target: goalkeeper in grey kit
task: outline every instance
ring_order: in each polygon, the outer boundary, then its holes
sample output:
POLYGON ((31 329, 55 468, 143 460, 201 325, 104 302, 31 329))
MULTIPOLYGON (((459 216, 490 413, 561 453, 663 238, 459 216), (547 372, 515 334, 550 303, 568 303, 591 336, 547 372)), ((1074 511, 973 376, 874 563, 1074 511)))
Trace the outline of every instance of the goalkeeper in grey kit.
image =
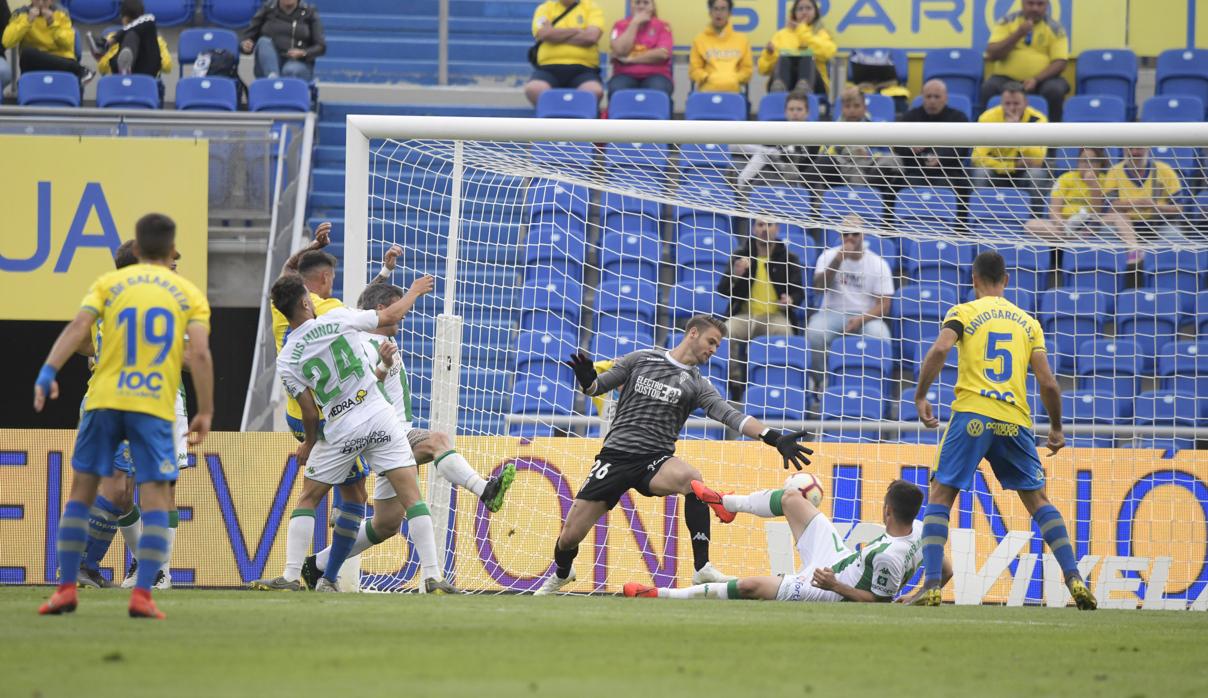
POLYGON ((717 511, 721 502, 702 501, 694 492, 693 483, 701 484, 701 472, 673 454, 677 438, 691 412, 701 407, 709 417, 751 438, 759 438, 780 451, 786 470, 791 462, 798 470, 809 464, 812 450, 797 442, 807 432, 781 433, 734 409, 698 370, 716 351, 725 335, 725 322, 710 316, 695 316, 688 322, 683 340, 671 350, 639 350, 618 359, 608 371, 598 375, 589 357, 579 352, 568 360, 584 393, 593 397, 621 387, 613 423, 588 475, 565 519, 554 550, 555 569, 535 594, 552 594, 576 579, 572 566, 580 543, 600 517, 613 508, 630 488, 647 497, 685 494, 685 521, 691 534, 695 569, 693 584, 732 580, 708 563, 709 507, 717 511))

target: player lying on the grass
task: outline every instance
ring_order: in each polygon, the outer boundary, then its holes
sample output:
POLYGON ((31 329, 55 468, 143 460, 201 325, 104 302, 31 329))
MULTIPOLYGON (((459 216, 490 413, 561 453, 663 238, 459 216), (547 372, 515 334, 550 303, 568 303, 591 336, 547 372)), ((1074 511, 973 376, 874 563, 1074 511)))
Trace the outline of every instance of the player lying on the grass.
MULTIPOLYGON (((453 447, 451 437, 441 432, 412 427, 411 395, 408 375, 393 340, 397 327, 380 327, 361 336, 364 354, 383 358, 374 371, 405 432, 418 464, 433 462, 436 472, 448 481, 473 493, 492 512, 498 512, 515 477, 515 466, 509 462, 499 474, 487 480, 481 477, 453 447)), ((406 509, 388 480, 377 478, 374 493, 374 516, 363 521, 348 557, 354 556, 397 535, 405 517, 412 532, 418 527, 433 528, 426 504, 422 502, 406 509)), ((425 593, 449 593, 457 591, 443 580, 435 549, 419 548, 421 571, 420 592, 425 593)), ((367 286, 357 301, 361 309, 383 311, 405 295, 401 288, 387 283, 367 286)), ((301 571, 303 581, 312 588, 327 567, 331 546, 306 558, 301 571)))
MULTIPOLYGON (((698 482, 692 483, 698 495, 711 506, 728 514, 749 513, 764 518, 784 516, 789 524, 802 562, 801 568, 794 575, 746 577, 723 584, 702 584, 684 588, 657 588, 632 582, 623 585, 624 596, 687 599, 695 598, 830 602, 836 601, 891 602, 920 566, 920 540, 922 524, 915 520, 923 501, 923 493, 917 486, 904 480, 895 480, 888 486, 883 506, 884 533, 855 551, 848 548, 827 516, 823 514, 797 489, 762 490, 746 495, 721 495, 698 482)), ((945 559, 943 582, 951 576, 951 566, 945 559)))
MULTIPOLYGON (((83 587, 104 588, 112 585, 100 574, 99 565, 109 550, 115 533, 120 529, 128 551, 137 551, 142 526, 139 507, 133 500, 133 465, 128 442, 123 441, 114 456, 114 472, 101 480, 98 492, 89 513, 88 538, 79 571, 79 585, 83 587)), ((182 470, 188 467, 187 439, 188 422, 182 381, 175 400, 174 438, 177 466, 182 470)), ((169 511, 168 548, 163 566, 155 577, 154 588, 163 590, 171 587, 170 562, 179 516, 176 505, 176 481, 171 483, 171 507, 169 511)), ((99 316, 92 329, 92 334, 76 352, 88 357, 90 371, 94 371, 103 342, 99 316)), ((120 245, 114 255, 115 269, 121 269, 138 263, 134 248, 135 240, 128 240, 120 245)), ((137 580, 137 557, 133 557, 121 587, 133 588, 137 580)), ((169 268, 175 273, 181 254, 176 251, 169 268)), ((81 419, 85 407, 81 402, 81 419)))
POLYGON ((617 505, 620 497, 632 488, 644 496, 685 495, 685 520, 691 534, 696 570, 694 582, 723 582, 732 579, 716 570, 708 561, 710 523, 708 506, 695 496, 691 483, 703 477, 694 467, 674 455, 677 438, 691 412, 699 407, 715 420, 751 438, 759 438, 779 451, 787 469, 790 462, 800 471, 813 451, 797 442, 806 432, 785 434, 764 426, 761 422, 734 409, 696 367, 706 363, 719 346, 726 330, 725 322, 703 314, 688 321, 682 341, 672 350, 640 350, 619 358, 606 373, 598 375, 590 358, 580 353, 568 360, 584 393, 592 397, 621 387, 614 418, 601 450, 568 513, 554 548, 554 570, 535 594, 552 594, 576 579, 572 566, 580 542, 602 516, 617 505))
POLYGON ((1044 471, 1032 432, 1026 380, 1029 365, 1035 374, 1040 396, 1051 421, 1046 443, 1050 457, 1064 447, 1059 385, 1048 364, 1042 328, 1035 319, 1002 296, 1009 279, 1003 257, 994 250, 980 253, 973 262, 972 278, 977 299, 951 308, 937 337, 923 361, 916 390, 916 405, 920 420, 931 429, 939 424, 925 393, 940 372, 952 347, 960 344, 957 379, 951 419, 939 447, 923 524, 923 556, 926 582, 908 602, 930 606, 940 605, 941 563, 948 534, 950 509, 959 491, 970 487, 981 460, 986 458, 1003 489, 1016 490, 1062 570, 1068 588, 1079 610, 1094 610, 1098 604, 1081 577, 1063 517, 1046 496, 1044 471))
POLYGON ((129 441, 143 514, 138 556, 141 562, 128 611, 132 617, 164 618, 151 599, 150 588, 167 557, 170 498, 170 485, 178 476, 173 438, 174 404, 181 379, 182 360, 187 360, 198 399, 198 412, 190 426, 192 444, 199 443, 208 433, 212 416, 213 375, 208 343, 210 309, 205 296, 188 281, 169 270, 175 256, 175 224, 165 216, 150 213, 136 223, 137 265, 106 273, 95 281, 79 312, 54 344, 35 384, 34 409, 41 412, 47 398, 58 397, 57 371, 88 335, 98 317, 102 327, 111 328, 85 398, 85 408, 72 457, 73 476, 70 494, 60 521, 57 544, 60 584, 51 599, 38 610, 44 615, 74 611, 78 602, 76 586, 81 558, 85 550, 89 509, 95 498, 100 479, 112 473, 114 453, 122 439, 129 441))
MULTIPOLYGON (((317 319, 308 291, 299 276, 291 274, 280 277, 272 286, 272 304, 288 319, 291 332, 277 359, 277 367, 288 393, 296 398, 302 411, 305 437, 297 452, 298 467, 305 473, 302 492, 288 528, 286 549, 299 560, 311 546, 314 532, 314 509, 333 486, 341 487, 345 499, 337 506, 328 568, 314 587, 319 592, 338 591, 337 573, 352 548, 366 511, 362 488, 347 482, 360 457, 397 492, 402 508, 413 511, 421 502, 414 458, 406 433, 380 388, 373 371, 365 362, 360 333, 395 327, 420 295, 431 291, 435 282, 429 275, 419 279, 408 293, 382 311, 338 308, 317 319), (320 420, 324 418, 322 441, 318 437, 320 420)), ((430 517, 417 517, 428 521, 427 527, 411 521, 412 540, 421 553, 421 559, 436 559, 436 547, 430 517)))

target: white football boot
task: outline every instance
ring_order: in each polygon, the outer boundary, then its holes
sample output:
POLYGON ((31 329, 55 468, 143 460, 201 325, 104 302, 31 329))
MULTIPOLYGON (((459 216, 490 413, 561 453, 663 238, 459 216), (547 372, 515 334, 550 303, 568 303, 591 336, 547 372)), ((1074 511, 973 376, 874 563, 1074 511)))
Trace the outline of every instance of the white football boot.
POLYGON ((564 579, 557 576, 556 572, 550 574, 539 589, 534 592, 534 596, 541 596, 554 594, 558 592, 565 586, 576 580, 576 574, 572 568, 568 577, 564 579))
POLYGON ((736 577, 724 574, 716 568, 709 562, 693 574, 693 585, 708 583, 724 583, 736 579, 736 577))

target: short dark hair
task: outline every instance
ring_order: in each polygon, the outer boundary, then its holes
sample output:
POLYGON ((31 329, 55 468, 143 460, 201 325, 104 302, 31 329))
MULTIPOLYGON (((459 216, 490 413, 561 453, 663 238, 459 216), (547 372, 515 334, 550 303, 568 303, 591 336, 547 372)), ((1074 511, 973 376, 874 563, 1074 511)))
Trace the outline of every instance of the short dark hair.
POLYGON ((801 102, 805 104, 807 113, 809 111, 810 105, 807 92, 803 90, 793 90, 786 95, 786 106, 788 102, 795 101, 801 102))
POLYGON ((335 257, 328 253, 318 250, 314 250, 304 253, 301 257, 298 264, 298 273, 303 276, 308 276, 312 271, 323 268, 329 268, 334 269, 338 263, 335 257))
POLYGON ((986 282, 992 284, 1002 283, 1006 276, 1006 267, 1004 258, 999 252, 989 250, 980 253, 973 262, 973 273, 986 282))
POLYGON ((685 327, 685 335, 692 330, 696 329, 701 332, 711 328, 719 331, 723 337, 727 337, 727 327, 725 321, 712 315, 695 315, 687 323, 685 327))
POLYGON ((296 274, 288 273, 278 278, 271 287, 270 296, 273 306, 288 319, 292 318, 303 298, 307 295, 308 291, 301 277, 296 274))
POLYGON ((120 17, 138 18, 146 13, 144 4, 142 0, 121 0, 119 12, 120 17))
POLYGON ((159 260, 168 259, 175 242, 176 226, 173 220, 165 215, 157 213, 150 213, 137 220, 135 237, 138 247, 140 259, 150 259, 159 260))
MULTIPOLYGON (((713 6, 718 0, 707 0, 707 9, 712 10, 713 6)), ((733 8, 733 0, 721 0, 727 4, 729 10, 732 12, 733 8)))
POLYGON ((135 240, 127 240, 121 244, 114 254, 114 263, 116 269, 121 269, 138 263, 138 258, 135 252, 135 240))
POLYGON ((357 305, 360 309, 369 310, 376 309, 378 305, 391 305, 406 294, 403 289, 397 286, 389 284, 373 284, 366 287, 358 299, 357 305))
POLYGON ((1021 82, 1012 80, 1005 83, 1002 87, 1000 94, 1009 93, 1018 93, 1022 94, 1026 92, 1025 88, 1021 82))
POLYGON ((886 493, 885 502, 896 521, 905 524, 913 521, 917 516, 922 506, 923 498, 923 491, 916 485, 906 480, 898 479, 890 483, 886 493))

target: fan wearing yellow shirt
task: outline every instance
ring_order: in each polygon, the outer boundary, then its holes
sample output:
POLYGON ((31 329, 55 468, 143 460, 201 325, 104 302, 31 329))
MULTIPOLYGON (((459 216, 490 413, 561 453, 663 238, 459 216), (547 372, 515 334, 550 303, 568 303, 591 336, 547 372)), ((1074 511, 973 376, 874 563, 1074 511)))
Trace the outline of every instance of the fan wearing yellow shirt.
POLYGON ((694 38, 690 51, 690 77, 699 91, 726 92, 742 92, 754 73, 754 63, 749 42, 745 34, 735 31, 730 22, 734 0, 708 0, 710 23, 708 27, 694 38))
POLYGON ((1167 216, 1178 216, 1182 210, 1175 198, 1181 190, 1178 174, 1168 164, 1152 159, 1149 147, 1129 147, 1124 149, 1124 158, 1107 172, 1103 184, 1104 194, 1111 202, 1114 209, 1127 216, 1133 226, 1142 231, 1151 231, 1165 224, 1167 216))
POLYGON ((774 34, 761 54, 758 63, 759 73, 770 77, 768 92, 801 91, 826 95, 829 90, 829 61, 837 53, 837 46, 833 38, 822 22, 817 0, 795 0, 785 26, 774 34))
POLYGON ((76 610, 78 570, 87 540, 89 511, 101 479, 113 472, 113 455, 122 439, 129 441, 142 510, 143 528, 138 548, 139 570, 129 606, 130 617, 165 618, 151 599, 150 589, 167 555, 171 483, 177 479, 178 469, 174 439, 175 403, 184 363, 189 366, 199 408, 190 425, 190 443, 198 444, 208 435, 213 412, 213 368, 208 344, 210 309, 203 292, 170 270, 175 254, 176 223, 162 214, 149 214, 137 221, 135 238, 139 263, 98 277, 83 300, 81 310, 54 343, 34 387, 34 410, 41 411, 47 399, 58 398, 57 372, 74 351, 83 344, 97 320, 106 329, 105 346, 91 379, 72 457, 73 478, 70 493, 59 524, 57 547, 60 584, 50 600, 39 609, 40 614, 59 614, 76 610))
POLYGON ((537 60, 532 74, 523 91, 531 104, 536 105, 541 94, 552 88, 577 89, 592 93, 598 102, 603 97, 603 87, 599 67, 599 42, 605 30, 603 11, 593 0, 548 0, 538 6, 533 15, 532 33, 538 44, 537 60))
POLYGON ((1029 366, 1035 375, 1041 399, 1051 421, 1046 443, 1050 457, 1065 446, 1061 418, 1061 390, 1047 362, 1045 341, 1038 321, 1002 296, 1009 279, 1002 254, 988 250, 974 258, 972 276, 976 300, 955 306, 948 312, 939 335, 923 361, 916 390, 916 405, 921 422, 930 429, 940 425, 925 394, 943 367, 952 346, 958 346, 958 375, 950 422, 940 444, 923 521, 922 545, 925 582, 909 602, 921 605, 940 605, 944 550, 948 534, 950 510, 960 490, 971 488, 981 460, 987 460, 1002 488, 1016 491, 1061 567, 1066 585, 1080 610, 1093 610, 1097 604, 1079 573, 1071 541, 1063 517, 1047 498, 1043 468, 1037 451, 1028 404, 1026 379, 1029 366))
POLYGON ((990 77, 984 81, 981 91, 981 100, 983 104, 999 92, 1008 81, 1019 81, 1028 94, 1039 94, 1047 101, 1049 120, 1056 122, 1062 121, 1063 100, 1070 90, 1069 84, 1062 76, 1069 57, 1068 39, 1065 30, 1050 14, 1049 0, 1021 0, 1021 10, 1007 15, 997 23, 991 32, 985 51, 990 77))

